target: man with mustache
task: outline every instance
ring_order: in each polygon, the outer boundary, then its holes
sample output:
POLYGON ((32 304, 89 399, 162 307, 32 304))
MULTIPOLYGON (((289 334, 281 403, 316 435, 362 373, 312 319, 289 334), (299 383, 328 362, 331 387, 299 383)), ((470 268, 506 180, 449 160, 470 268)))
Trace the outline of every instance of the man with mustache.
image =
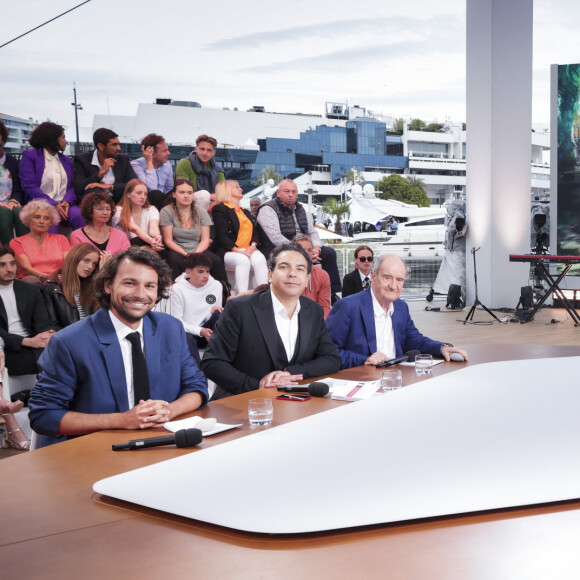
POLYGON ((29 402, 31 427, 38 433, 46 436, 43 445, 104 429, 144 429, 161 426, 168 421, 203 406, 208 400, 207 382, 189 353, 182 322, 168 315, 150 312, 159 299, 166 296, 171 282, 171 272, 163 260, 142 249, 133 247, 110 258, 95 278, 95 294, 101 308, 94 314, 54 335, 39 362, 42 370, 29 402))

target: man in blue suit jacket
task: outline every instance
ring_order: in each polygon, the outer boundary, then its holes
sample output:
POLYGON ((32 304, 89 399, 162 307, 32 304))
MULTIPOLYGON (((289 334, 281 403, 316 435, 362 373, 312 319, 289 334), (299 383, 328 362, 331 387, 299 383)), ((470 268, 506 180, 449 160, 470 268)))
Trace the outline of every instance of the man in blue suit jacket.
POLYGON ((161 313, 150 313, 151 308, 165 293, 171 281, 169 268, 162 260, 141 249, 133 247, 110 258, 95 280, 96 293, 101 309, 91 316, 56 333, 39 361, 42 370, 29 402, 31 426, 36 432, 50 437, 49 444, 68 436, 80 435, 104 429, 141 429, 159 426, 177 416, 194 410, 204 405, 208 398, 206 379, 189 354, 181 321, 161 313), (151 395, 141 400, 134 393, 132 366, 132 346, 126 336, 136 330, 143 345, 151 395))
POLYGON ((365 364, 376 365, 389 359, 400 356, 408 350, 419 350, 421 353, 444 357, 448 361, 452 352, 460 352, 467 361, 467 353, 451 345, 432 340, 422 335, 413 324, 406 303, 399 299, 407 272, 405 263, 395 255, 386 254, 376 259, 371 276, 371 288, 347 297, 337 302, 333 307, 327 320, 327 327, 331 338, 337 346, 343 369, 359 366, 365 364))

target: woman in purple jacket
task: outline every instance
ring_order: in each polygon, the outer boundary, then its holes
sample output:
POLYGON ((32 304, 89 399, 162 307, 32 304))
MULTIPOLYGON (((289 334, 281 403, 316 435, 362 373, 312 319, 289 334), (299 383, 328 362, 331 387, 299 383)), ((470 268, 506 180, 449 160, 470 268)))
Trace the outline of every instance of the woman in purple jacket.
MULTIPOLYGON (((23 152, 20 164, 19 174, 26 201, 39 198, 47 201, 56 208, 61 218, 61 223, 68 223, 75 229, 82 228, 84 224, 73 188, 73 166, 70 158, 62 154, 67 144, 63 127, 51 122, 43 122, 32 133, 29 140, 30 144, 34 148, 23 152)), ((57 232, 59 226, 55 226, 50 232, 57 232)))
POLYGON ((30 229, 23 225, 19 218, 19 214, 21 210, 22 192, 18 172, 18 162, 16 158, 4 151, 3 147, 8 141, 9 136, 8 131, 4 123, 0 119, 0 242, 6 246, 14 236, 21 236, 27 234, 30 229))

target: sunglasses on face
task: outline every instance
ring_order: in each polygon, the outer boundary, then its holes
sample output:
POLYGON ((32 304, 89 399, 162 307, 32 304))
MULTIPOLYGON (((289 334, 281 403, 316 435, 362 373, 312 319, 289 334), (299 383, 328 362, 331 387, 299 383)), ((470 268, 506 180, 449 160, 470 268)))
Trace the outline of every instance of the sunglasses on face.
POLYGON ((371 263, 373 262, 373 258, 372 256, 368 257, 362 256, 357 258, 359 261, 363 263, 369 261, 367 262, 371 263))

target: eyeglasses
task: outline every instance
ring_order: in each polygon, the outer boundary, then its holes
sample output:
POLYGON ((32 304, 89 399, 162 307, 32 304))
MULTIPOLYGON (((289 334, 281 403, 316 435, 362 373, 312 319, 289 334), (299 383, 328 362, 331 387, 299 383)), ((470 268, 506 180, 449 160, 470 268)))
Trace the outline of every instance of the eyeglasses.
POLYGON ((364 263, 368 261, 370 263, 374 262, 373 261, 373 257, 371 256, 369 257, 363 256, 357 258, 360 262, 364 263))

